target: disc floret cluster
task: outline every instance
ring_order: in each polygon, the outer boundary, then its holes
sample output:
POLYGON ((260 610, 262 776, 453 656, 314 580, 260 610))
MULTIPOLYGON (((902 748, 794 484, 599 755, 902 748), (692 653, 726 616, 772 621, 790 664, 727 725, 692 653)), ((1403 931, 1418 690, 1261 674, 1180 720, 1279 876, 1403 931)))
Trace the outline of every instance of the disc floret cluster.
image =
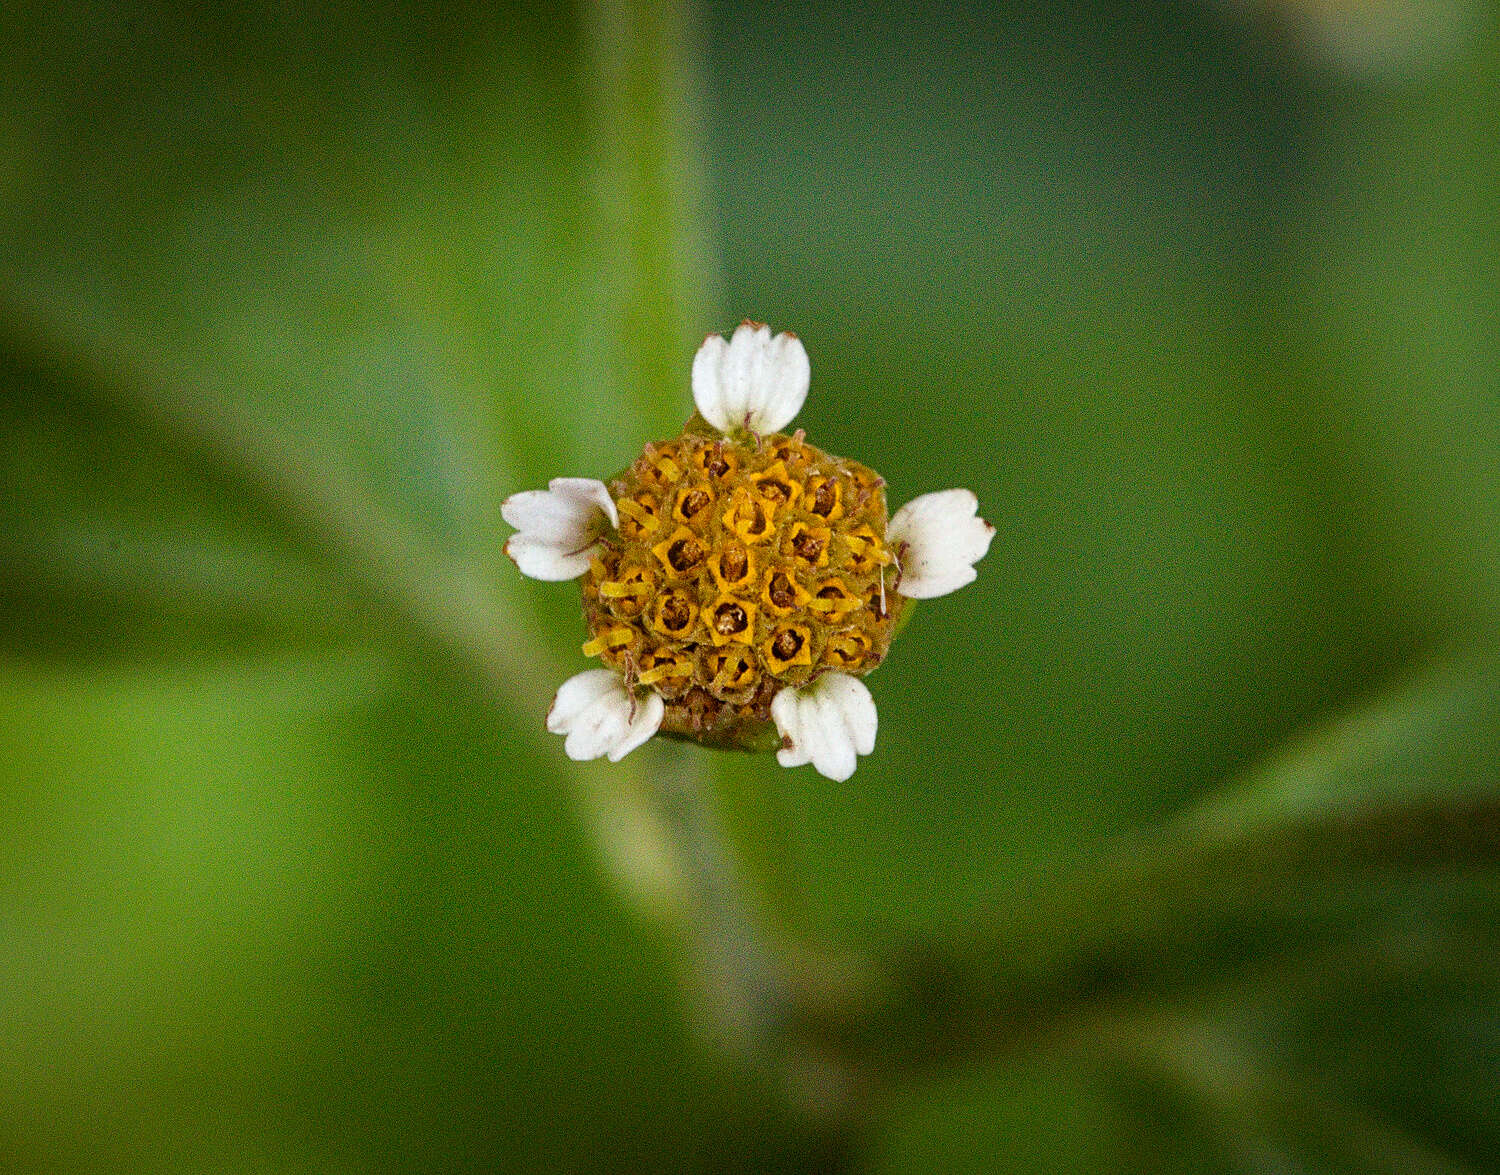
POLYGON ((564 682, 548 714, 548 729, 565 736, 569 757, 618 759, 657 733, 721 747, 775 750, 785 767, 810 763, 829 779, 845 780, 874 745, 878 716, 862 677, 882 662, 912 600, 946 594, 972 581, 993 534, 967 489, 922 494, 888 518, 883 480, 860 463, 831 455, 808 443, 802 431, 783 433, 806 399, 811 369, 798 338, 747 321, 729 338, 709 335, 692 364, 692 388, 698 411, 676 439, 648 444, 637 461, 608 483, 586 478, 553 478, 547 490, 518 493, 505 502, 502 515, 517 530, 505 547, 522 572, 540 579, 580 581, 588 637, 581 650, 602 663, 564 682))
POLYGON ((621 519, 617 532, 601 541, 580 584, 590 637, 582 650, 621 674, 626 685, 653 688, 666 703, 660 731, 702 741, 739 746, 771 726, 771 700, 785 687, 801 687, 828 670, 860 675, 880 664, 893 634, 895 556, 885 543, 887 514, 882 480, 864 465, 821 452, 799 432, 735 440, 705 429, 648 446, 640 458, 608 487, 621 519))

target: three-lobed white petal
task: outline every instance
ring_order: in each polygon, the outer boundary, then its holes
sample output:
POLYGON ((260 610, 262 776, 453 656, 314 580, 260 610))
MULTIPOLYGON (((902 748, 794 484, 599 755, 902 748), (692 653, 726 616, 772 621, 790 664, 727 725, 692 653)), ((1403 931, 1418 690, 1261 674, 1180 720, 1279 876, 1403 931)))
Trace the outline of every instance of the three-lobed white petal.
POLYGON ((823 776, 842 783, 854 773, 858 756, 873 752, 878 725, 876 708, 868 689, 856 678, 837 671, 826 673, 805 687, 785 687, 773 698, 770 711, 780 734, 790 744, 777 752, 778 763, 787 768, 811 763, 823 776))
POLYGON ((501 506, 502 519, 517 529, 504 548, 523 574, 540 580, 559 581, 577 578, 589 569, 591 548, 606 529, 618 527, 618 512, 605 484, 595 479, 581 478, 552 478, 548 490, 525 491, 510 496, 501 506))
POLYGON ((777 432, 794 419, 806 399, 810 382, 810 363, 800 338, 790 333, 773 334, 768 326, 747 321, 739 326, 728 341, 718 335, 708 335, 693 360, 691 380, 694 399, 700 414, 719 431, 728 434, 742 429, 757 433, 777 432))
POLYGON ((925 599, 945 595, 972 582, 978 576, 973 566, 988 551, 995 529, 977 515, 977 497, 967 489, 953 489, 921 495, 901 507, 891 519, 887 528, 887 544, 899 553, 900 575, 896 591, 910 599, 925 599))
POLYGON ((615 763, 655 734, 663 721, 665 708, 663 699, 655 691, 634 698, 618 673, 605 668, 583 671, 564 682, 558 691, 546 719, 547 729, 552 733, 566 735, 565 752, 574 761, 585 761, 604 756, 615 763))

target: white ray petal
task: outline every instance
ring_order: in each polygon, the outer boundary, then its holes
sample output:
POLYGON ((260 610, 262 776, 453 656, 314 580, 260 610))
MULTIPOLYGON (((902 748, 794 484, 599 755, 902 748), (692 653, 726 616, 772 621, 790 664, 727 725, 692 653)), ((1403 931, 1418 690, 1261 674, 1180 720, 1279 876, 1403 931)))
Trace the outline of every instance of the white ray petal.
POLYGON ((522 574, 541 581, 556 582, 575 579, 589 570, 591 545, 583 550, 569 549, 524 533, 518 533, 506 541, 503 552, 513 560, 522 574))
POLYGON ((804 737, 803 714, 809 704, 801 700, 797 688, 786 686, 773 697, 771 709, 772 717, 784 742, 791 744, 778 750, 777 759, 781 766, 789 768, 804 765, 812 761, 808 740, 804 737))
POLYGON ((502 519, 518 530, 504 546, 523 574, 542 580, 556 581, 576 578, 588 570, 591 548, 604 532, 618 526, 618 512, 606 486, 600 480, 581 478, 552 478, 546 491, 524 491, 511 496, 501 506, 502 519))
POLYGON ((806 741, 803 737, 801 716, 802 712, 795 687, 785 687, 772 698, 771 714, 784 743, 790 743, 777 751, 777 759, 781 766, 789 768, 804 765, 811 761, 806 741))
POLYGON ((635 717, 628 722, 623 736, 606 752, 610 762, 617 762, 657 733, 664 718, 665 706, 663 698, 653 691, 637 699, 635 717))
POLYGON ((839 672, 828 672, 806 687, 785 687, 772 699, 771 712, 780 734, 791 745, 778 750, 778 763, 787 768, 811 763, 824 777, 841 782, 853 775, 858 756, 873 752, 878 723, 876 707, 868 690, 858 679, 839 672))
POLYGON ((823 687, 825 705, 837 711, 838 720, 842 723, 845 734, 853 748, 859 755, 867 755, 873 752, 877 731, 877 713, 868 690, 857 678, 841 673, 830 673, 825 675, 823 687))
POLYGON ((978 576, 973 566, 988 551, 995 529, 977 515, 977 497, 967 489, 952 489, 923 495, 903 505, 891 519, 887 529, 887 544, 898 552, 901 571, 896 591, 912 600, 943 596, 973 581, 978 576))
POLYGON ((760 434, 779 431, 794 419, 804 403, 810 383, 810 363, 801 341, 792 333, 773 334, 768 326, 747 322, 740 325, 728 341, 717 335, 709 335, 695 357, 692 368, 692 390, 700 414, 723 434, 744 430, 760 434))
POLYGON ((657 732, 664 717, 664 701, 655 691, 634 699, 618 673, 605 668, 583 671, 568 680, 559 688, 545 723, 550 732, 566 736, 565 751, 571 759, 581 761, 607 756, 612 761, 618 761, 657 732))

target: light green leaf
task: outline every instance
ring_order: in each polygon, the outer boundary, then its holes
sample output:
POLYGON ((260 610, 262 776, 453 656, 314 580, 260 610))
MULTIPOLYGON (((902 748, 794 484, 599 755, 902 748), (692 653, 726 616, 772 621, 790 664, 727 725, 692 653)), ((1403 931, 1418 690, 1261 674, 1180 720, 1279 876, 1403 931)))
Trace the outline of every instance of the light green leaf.
MULTIPOLYGON (((672 114, 685 97, 676 15, 654 6, 588 6, 577 19, 470 12, 367 22, 327 13, 306 19, 103 5, 62 18, 42 8, 17 13, 0 35, 11 84, 0 98, 0 310, 12 359, 7 394, 25 403, 43 397, 46 382, 79 385, 70 407, 102 460, 151 470, 129 427, 143 426, 221 480, 220 496, 251 490, 310 546, 403 543, 385 558, 388 579, 437 559, 488 585, 500 569, 498 504, 507 493, 562 473, 602 474, 678 412, 700 290, 686 152, 672 114), (89 416, 110 417, 111 435, 90 426, 89 416)), ((84 508, 60 534, 28 536, 21 553, 32 564, 86 560, 89 541, 149 549, 135 534, 94 536, 84 508)), ((109 584, 158 573, 103 556, 73 578, 109 584)), ((94 490, 34 452, 60 503, 94 490)), ((262 550, 219 572, 269 578, 255 567, 284 556, 262 550)), ((335 553, 332 595, 352 570, 335 553)), ((187 551, 180 562, 210 566, 220 555, 187 551)), ((421 595, 422 583, 386 583, 387 590, 421 595)))

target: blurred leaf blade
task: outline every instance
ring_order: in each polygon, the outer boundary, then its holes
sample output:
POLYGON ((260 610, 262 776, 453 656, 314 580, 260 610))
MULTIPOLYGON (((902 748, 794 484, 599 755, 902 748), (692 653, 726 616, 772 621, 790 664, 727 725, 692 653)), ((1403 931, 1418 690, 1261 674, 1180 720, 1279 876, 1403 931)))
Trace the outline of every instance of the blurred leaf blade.
MULTIPOLYGON (((465 1156, 484 1169, 586 1168, 602 1152, 653 1162, 701 1142, 710 1124, 775 1140, 794 1127, 761 1091, 734 1088, 725 1070, 698 1055, 677 1005, 672 951, 610 897, 540 748, 468 681, 419 657, 400 661, 337 645, 317 652, 247 656, 175 666, 125 664, 102 668, 0 663, 0 829, 10 850, 0 868, 0 1052, 0 1153, 15 1170, 238 1167, 249 1153, 284 1171, 431 1169, 465 1156), (540 1102, 567 1119, 534 1113, 540 1102)), ((726 1152, 726 1169, 757 1164, 726 1152)))
POLYGON ((706 290, 686 108, 691 48, 681 7, 622 3, 542 11, 477 5, 414 16, 99 5, 64 11, 22 6, 0 22, 7 83, 0 93, 0 334, 6 431, 5 504, 31 527, 0 541, 0 599, 7 630, 0 794, 18 832, 0 882, 27 923, 0 953, 0 968, 18 977, 8 1022, 89 1037, 58 1078, 47 1033, 9 1041, 0 1153, 20 1166, 134 1167, 153 1145, 187 1169, 258 1155, 272 1169, 368 1168, 408 1145, 438 1164, 461 1152, 530 1168, 687 1147, 709 1117, 783 1119, 764 1097, 699 1072, 673 992, 676 957, 625 914, 594 859, 602 851, 660 907, 670 868, 635 817, 652 768, 644 753, 613 771, 569 765, 539 720, 566 664, 540 633, 577 603, 532 592, 501 557, 500 500, 563 473, 606 475, 689 410, 685 376, 706 290), (318 863, 249 947, 234 924, 194 937, 216 907, 245 897, 224 869, 307 857, 318 863), (82 851, 106 838, 112 805, 136 814, 73 896, 100 919, 93 939, 49 912, 71 884, 42 841, 82 851), (296 805, 360 807, 336 837, 321 826, 261 841, 255 803, 296 805), (98 640, 141 613, 161 630, 105 659, 98 640), (185 855, 180 886, 141 825, 164 827, 185 855), (535 1097, 571 1107, 564 1130, 528 1117, 535 1097), (197 813, 230 845, 219 858, 184 823, 197 813), (113 941, 156 955, 142 967, 109 952, 113 941), (74 947, 89 962, 68 987, 65 957, 74 947), (457 1013, 434 1037, 433 1000, 457 1013), (602 843, 579 833, 579 806, 602 843), (218 1092, 229 1122, 209 1121, 218 1092), (346 859, 364 872, 329 879, 346 859))
MULTIPOLYGON (((325 565, 333 582, 327 590, 351 592, 380 609, 381 633, 403 639, 415 636, 465 660, 493 688, 505 689, 523 676, 517 667, 544 656, 504 614, 505 601, 486 591, 473 569, 447 556, 363 491, 359 479, 332 454, 270 434, 197 387, 175 384, 144 360, 92 339, 80 343, 29 324, 45 341, 36 349, 55 365, 51 378, 72 381, 89 392, 101 409, 219 476, 223 490, 256 503, 288 543, 325 565)), ((88 396, 73 402, 89 411, 88 396)), ((12 309, 12 323, 24 316, 12 309)))
MULTIPOLYGON (((655 423, 679 414, 692 329, 704 283, 683 118, 687 47, 677 9, 601 4, 575 22, 558 15, 436 14, 387 30, 327 14, 304 23, 177 11, 18 14, 1 42, 22 63, 42 36, 48 65, 76 82, 38 92, 39 76, 17 68, 5 118, 14 159, 0 231, 0 272, 11 318, 23 321, 27 347, 64 348, 70 378, 92 379, 101 365, 145 369, 129 390, 159 428, 249 464, 276 468, 270 494, 337 476, 367 518, 350 517, 348 529, 406 533, 423 560, 468 561, 492 592, 502 591, 498 507, 505 494, 564 472, 601 474, 619 466, 655 423), (286 68, 260 69, 274 43, 286 68), (146 178, 166 166, 164 184, 146 178)), ((128 382, 106 376, 89 389, 108 403, 128 382)))
POLYGON ((358 612, 346 586, 333 580, 321 552, 312 550, 236 469, 191 445, 184 449, 181 430, 165 436, 119 402, 106 403, 56 363, 22 338, 13 305, 0 325, 5 364, 0 412, 0 588, 4 598, 4 647, 12 657, 186 657, 244 645, 285 643, 289 631, 311 640, 353 635, 358 612))
POLYGON ((1062 1033, 1117 1003, 1196 998, 1247 976, 1270 974, 1309 957, 1323 958, 1400 925, 1415 910, 1478 918, 1500 898, 1500 678, 1488 656, 1440 665, 1393 695, 1310 737, 1236 786, 1153 831, 1130 838, 1096 867, 1076 872, 954 932, 952 945, 916 945, 903 955, 875 1034, 906 1041, 910 1060, 963 1056, 970 1050, 1007 1052, 1021 1043, 1062 1033))
POLYGON ((1329 1091, 1322 1083, 1288 1074, 1264 1058, 1249 1055, 1233 1041, 1195 1024, 1159 1020, 1131 1026, 1108 1036, 1109 1046, 1139 1078, 1162 1081, 1188 1103, 1184 1112, 1201 1116, 1223 1152, 1241 1164, 1253 1165, 1257 1156, 1275 1156, 1294 1169, 1425 1175, 1465 1175, 1478 1169, 1368 1110, 1329 1091))
MULTIPOLYGON (((1500 901, 1500 680, 1491 655, 1479 653, 1438 663, 1347 718, 1311 732, 1233 785, 1154 831, 1134 836, 1098 867, 1059 880, 1054 891, 1022 895, 993 923, 979 917, 944 943, 911 946, 897 964, 898 983, 869 1037, 833 1038, 867 1077, 895 1078, 890 1109, 898 1122, 910 1117, 933 1077, 964 1090, 1044 1056, 1113 1071, 1119 1112, 1141 1132, 1139 1161, 1153 1169, 1238 1170, 1268 1162, 1289 1170, 1470 1172, 1489 1169, 1500 1126, 1482 1090, 1500 1062, 1500 942, 1493 914, 1500 901)), ((1117 1136, 1111 1163, 1132 1149, 1117 1136)))

